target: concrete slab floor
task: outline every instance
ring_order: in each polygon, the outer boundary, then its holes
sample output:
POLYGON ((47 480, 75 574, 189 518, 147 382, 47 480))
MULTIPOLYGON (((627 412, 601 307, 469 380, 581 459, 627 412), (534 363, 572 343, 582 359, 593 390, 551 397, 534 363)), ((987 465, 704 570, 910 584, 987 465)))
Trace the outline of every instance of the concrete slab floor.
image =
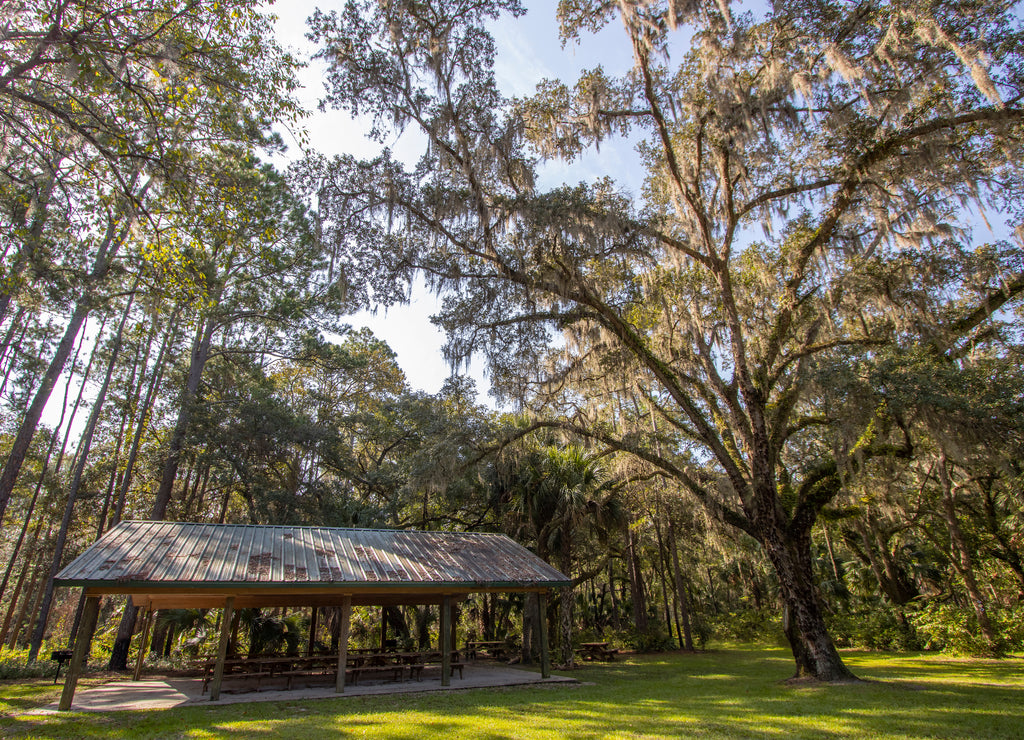
MULTIPOLYGON (((346 686, 343 694, 335 693, 333 682, 300 684, 288 691, 273 685, 258 690, 226 682, 218 702, 211 702, 208 693, 202 693, 202 678, 145 678, 137 682, 128 680, 111 682, 94 688, 77 690, 71 711, 98 712, 173 708, 188 705, 214 706, 241 703, 336 698, 372 695, 413 693, 542 684, 579 684, 575 678, 555 675, 543 680, 539 673, 502 666, 478 666, 466 666, 464 678, 453 677, 448 687, 441 686, 440 674, 426 674, 421 681, 372 681, 346 686)), ((57 703, 28 712, 32 714, 58 713, 57 703)))

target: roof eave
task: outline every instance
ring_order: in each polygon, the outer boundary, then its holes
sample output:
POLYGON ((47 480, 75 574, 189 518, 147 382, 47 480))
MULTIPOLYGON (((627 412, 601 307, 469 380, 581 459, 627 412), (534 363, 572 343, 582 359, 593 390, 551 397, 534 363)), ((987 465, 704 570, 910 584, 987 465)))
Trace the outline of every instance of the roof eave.
POLYGON ((236 581, 199 583, 186 581, 158 582, 141 580, 107 581, 80 579, 54 579, 55 587, 80 587, 96 589, 116 589, 121 593, 128 593, 126 589, 139 590, 148 592, 215 591, 242 590, 250 591, 313 590, 356 591, 367 590, 416 591, 432 590, 461 591, 485 589, 502 590, 540 590, 572 586, 571 581, 566 580, 536 581, 487 581, 405 582, 392 581, 376 582, 240 582, 236 581))

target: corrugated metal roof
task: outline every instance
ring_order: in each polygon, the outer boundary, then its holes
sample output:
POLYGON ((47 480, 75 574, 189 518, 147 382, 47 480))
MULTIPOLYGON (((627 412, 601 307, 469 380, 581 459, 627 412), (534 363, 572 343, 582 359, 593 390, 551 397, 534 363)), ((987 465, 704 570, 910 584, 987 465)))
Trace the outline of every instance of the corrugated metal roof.
POLYGON ((454 586, 465 588, 496 587, 554 587, 568 585, 570 579, 506 536, 498 534, 330 528, 320 527, 209 524, 172 522, 128 521, 119 523, 59 573, 57 585, 143 587, 159 590, 174 587, 250 586, 255 587, 316 586, 352 588, 454 586))

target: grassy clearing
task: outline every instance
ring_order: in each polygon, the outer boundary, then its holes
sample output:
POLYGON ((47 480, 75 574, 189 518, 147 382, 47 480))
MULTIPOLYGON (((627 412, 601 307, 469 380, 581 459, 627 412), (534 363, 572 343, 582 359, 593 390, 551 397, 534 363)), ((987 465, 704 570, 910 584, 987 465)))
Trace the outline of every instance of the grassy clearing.
POLYGON ((869 682, 848 686, 791 685, 781 681, 791 672, 791 659, 783 649, 749 648, 690 655, 674 654, 630 657, 612 664, 588 665, 573 674, 585 684, 573 687, 555 686, 376 697, 198 707, 140 713, 70 714, 53 717, 30 717, 19 714, 31 703, 43 704, 56 694, 38 680, 24 686, 0 684, 0 708, 13 713, 0 719, 0 736, 62 738, 297 738, 314 740, 331 735, 417 740, 433 738, 758 738, 1015 738, 1023 738, 1024 659, 992 661, 931 656, 892 656, 858 652, 845 654, 850 666, 869 682))

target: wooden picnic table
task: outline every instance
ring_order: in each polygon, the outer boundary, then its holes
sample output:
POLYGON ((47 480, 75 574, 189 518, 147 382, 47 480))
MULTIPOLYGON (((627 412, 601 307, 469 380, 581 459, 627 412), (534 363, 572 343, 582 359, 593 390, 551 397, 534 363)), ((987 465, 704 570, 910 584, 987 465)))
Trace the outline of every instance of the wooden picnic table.
POLYGON ((499 641, 467 641, 466 646, 467 657, 471 659, 475 659, 479 650, 497 659, 501 659, 511 651, 505 640, 499 641))
MULTIPOLYGON (((258 691, 263 679, 283 678, 287 680, 286 688, 291 689, 294 678, 337 677, 338 654, 302 656, 255 656, 251 658, 235 658, 224 660, 224 676, 240 680, 254 680, 258 691)), ((378 674, 392 677, 396 681, 404 680, 407 672, 409 679, 421 680, 422 671, 428 664, 441 662, 442 656, 440 651, 384 652, 377 650, 357 649, 348 653, 346 671, 346 677, 349 682, 355 684, 361 676, 378 674)), ((200 664, 204 674, 202 690, 204 694, 216 668, 216 659, 207 659, 200 664)), ((451 672, 458 670, 461 679, 464 666, 457 651, 452 651, 451 672)))
MULTIPOLYGON (((442 662, 442 655, 440 651, 395 651, 377 652, 364 652, 349 656, 350 668, 346 669, 354 684, 362 674, 391 674, 394 680, 404 680, 405 672, 409 672, 409 679, 421 680, 422 672, 427 665, 442 662)), ((463 674, 464 663, 462 662, 458 651, 452 651, 451 664, 452 673, 457 670, 461 678, 463 674)))
POLYGON ((609 648, 609 642, 589 642, 587 643, 581 643, 579 647, 581 653, 581 657, 586 660, 614 660, 619 651, 618 649, 609 648))
MULTIPOLYGON (((224 660, 224 676, 242 680, 255 679, 257 690, 264 678, 287 677, 289 689, 293 677, 303 675, 336 675, 338 655, 277 656, 256 656, 249 658, 235 658, 224 660)), ((204 672, 203 691, 204 694, 216 668, 216 659, 211 658, 201 662, 200 667, 204 672)))

